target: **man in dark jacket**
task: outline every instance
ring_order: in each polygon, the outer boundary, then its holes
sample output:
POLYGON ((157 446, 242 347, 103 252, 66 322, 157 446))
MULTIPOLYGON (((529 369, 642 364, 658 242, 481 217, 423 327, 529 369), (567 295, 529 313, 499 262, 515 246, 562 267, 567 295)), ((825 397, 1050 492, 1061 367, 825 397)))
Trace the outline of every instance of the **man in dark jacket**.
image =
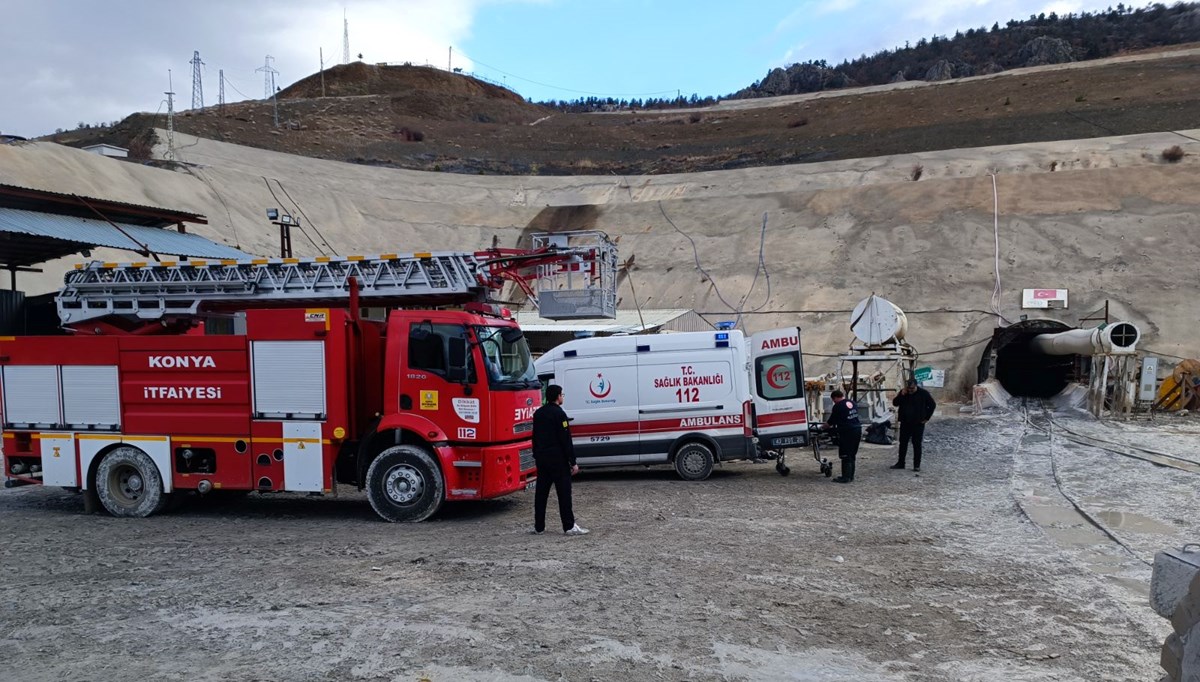
POLYGON ((832 481, 839 483, 851 483, 854 478, 856 463, 856 458, 860 443, 862 432, 861 423, 855 403, 845 397, 844 392, 835 389, 831 394, 834 404, 827 422, 831 428, 837 428, 839 456, 841 463, 842 475, 832 481))
POLYGON ((907 448, 910 441, 913 447, 913 471, 919 472, 922 458, 922 441, 926 422, 931 418, 937 406, 929 392, 919 386, 914 379, 908 379, 904 389, 895 396, 892 403, 897 409, 897 416, 899 424, 899 455, 897 463, 890 468, 897 469, 905 469, 907 448))
POLYGON ((573 516, 571 485, 571 476, 578 472, 569 425, 569 420, 561 405, 563 401, 562 387, 550 383, 545 390, 546 403, 534 413, 532 438, 533 452, 537 467, 537 477, 535 485, 535 523, 532 533, 541 534, 545 529, 546 508, 551 487, 555 488, 564 533, 571 535, 583 535, 590 531, 577 525, 573 516))

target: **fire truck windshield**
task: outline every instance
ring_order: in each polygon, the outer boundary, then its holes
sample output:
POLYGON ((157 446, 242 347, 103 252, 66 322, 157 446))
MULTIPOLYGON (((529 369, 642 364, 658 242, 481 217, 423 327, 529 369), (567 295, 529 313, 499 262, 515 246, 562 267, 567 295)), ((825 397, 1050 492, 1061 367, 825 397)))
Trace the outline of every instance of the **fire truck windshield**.
POLYGON ((535 388, 539 385, 530 351, 526 339, 517 327, 505 326, 477 326, 475 329, 486 367, 490 386, 502 389, 522 389, 535 388))

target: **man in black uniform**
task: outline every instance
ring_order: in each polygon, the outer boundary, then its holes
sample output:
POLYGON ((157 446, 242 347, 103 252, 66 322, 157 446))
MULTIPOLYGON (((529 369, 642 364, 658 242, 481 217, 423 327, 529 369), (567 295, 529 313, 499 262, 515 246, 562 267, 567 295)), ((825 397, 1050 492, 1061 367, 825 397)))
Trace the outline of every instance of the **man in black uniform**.
POLYGON ((839 483, 849 483, 853 481, 855 472, 856 458, 862 434, 862 428, 856 406, 853 401, 846 399, 844 393, 839 390, 834 390, 831 394, 834 404, 827 422, 831 428, 837 428, 839 456, 841 463, 842 475, 832 481, 839 483))
POLYGON ((562 387, 550 383, 545 390, 546 403, 534 413, 532 438, 533 452, 537 467, 537 477, 535 485, 535 523, 532 533, 539 534, 544 533, 547 502, 551 487, 555 488, 564 532, 569 535, 582 535, 590 532, 576 524, 572 510, 571 476, 578 472, 569 425, 569 420, 561 405, 563 401, 562 387))
POLYGON ((890 468, 897 469, 904 469, 906 464, 907 446, 911 440, 913 451, 913 471, 919 472, 922 458, 922 442, 925 425, 935 412, 936 404, 929 392, 919 386, 914 379, 908 379, 905 388, 894 397, 893 404, 896 408, 899 425, 899 460, 890 468))

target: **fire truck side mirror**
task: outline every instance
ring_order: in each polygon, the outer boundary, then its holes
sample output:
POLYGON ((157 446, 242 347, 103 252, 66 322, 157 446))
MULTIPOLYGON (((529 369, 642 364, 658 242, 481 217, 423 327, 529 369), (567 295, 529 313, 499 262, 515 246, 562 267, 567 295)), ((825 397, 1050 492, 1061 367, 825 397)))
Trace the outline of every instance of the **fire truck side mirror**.
POLYGON ((469 343, 466 338, 456 337, 448 337, 447 380, 456 383, 466 383, 468 379, 469 357, 469 343))

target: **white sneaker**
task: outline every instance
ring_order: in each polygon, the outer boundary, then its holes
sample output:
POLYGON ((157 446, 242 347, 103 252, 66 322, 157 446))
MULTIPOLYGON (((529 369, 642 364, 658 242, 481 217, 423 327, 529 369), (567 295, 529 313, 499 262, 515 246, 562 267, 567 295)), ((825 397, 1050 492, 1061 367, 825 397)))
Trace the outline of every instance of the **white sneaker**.
POLYGON ((533 535, 539 535, 544 533, 544 531, 539 531, 532 527, 527 530, 528 534, 533 535))
POLYGON ((589 533, 589 530, 581 527, 576 523, 571 529, 565 531, 565 534, 574 536, 579 535, 584 535, 589 533))

